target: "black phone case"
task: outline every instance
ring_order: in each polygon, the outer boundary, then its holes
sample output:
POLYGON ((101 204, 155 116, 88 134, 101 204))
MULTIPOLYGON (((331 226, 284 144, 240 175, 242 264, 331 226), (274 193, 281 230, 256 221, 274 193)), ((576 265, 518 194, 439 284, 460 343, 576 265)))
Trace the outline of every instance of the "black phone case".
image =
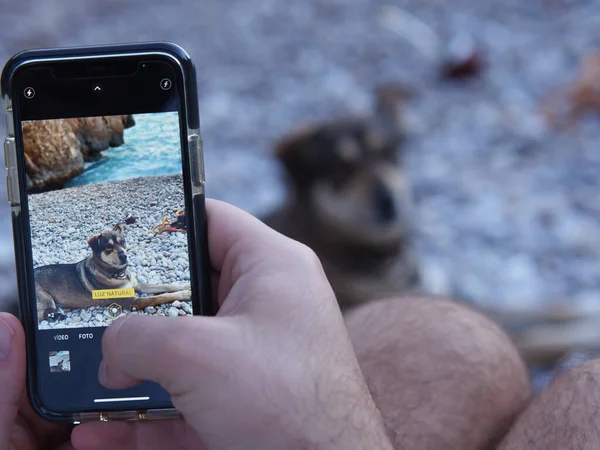
POLYGON ((7 172, 7 192, 11 208, 21 321, 25 329, 27 350, 27 388, 31 404, 38 414, 49 420, 76 422, 95 420, 144 420, 179 417, 178 412, 174 408, 124 411, 84 412, 66 414, 49 411, 42 405, 36 390, 36 330, 35 286, 33 276, 32 254, 26 184, 25 164, 20 133, 15 133, 15 127, 20 124, 18 108, 14 107, 16 95, 14 81, 20 69, 30 64, 45 60, 74 60, 94 58, 108 58, 127 55, 161 55, 173 59, 181 69, 184 100, 181 113, 182 150, 184 161, 183 174, 186 193, 185 198, 186 214, 190 252, 191 283, 194 315, 214 315, 210 284, 210 264, 208 254, 207 227, 205 210, 204 169, 202 142, 200 132, 195 68, 188 54, 180 47, 172 43, 150 42, 146 43, 54 49, 29 50, 14 55, 6 64, 1 75, 0 90, 5 109, 7 133, 4 143, 5 164, 7 172))

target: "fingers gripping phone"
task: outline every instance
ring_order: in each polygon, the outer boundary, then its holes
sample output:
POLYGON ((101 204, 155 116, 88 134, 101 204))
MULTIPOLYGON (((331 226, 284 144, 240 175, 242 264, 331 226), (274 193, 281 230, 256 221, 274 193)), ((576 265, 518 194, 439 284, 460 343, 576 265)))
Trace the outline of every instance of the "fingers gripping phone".
POLYGON ((26 332, 29 399, 36 412, 53 421, 129 420, 171 417, 176 415, 167 392, 150 381, 124 390, 111 390, 99 385, 97 373, 101 357, 101 338, 106 327, 121 316, 139 314, 178 317, 212 314, 209 286, 204 191, 204 173, 194 68, 187 53, 172 43, 149 43, 145 44, 27 51, 14 56, 3 69, 1 84, 7 124, 5 151, 8 193, 12 214, 21 317, 26 332))

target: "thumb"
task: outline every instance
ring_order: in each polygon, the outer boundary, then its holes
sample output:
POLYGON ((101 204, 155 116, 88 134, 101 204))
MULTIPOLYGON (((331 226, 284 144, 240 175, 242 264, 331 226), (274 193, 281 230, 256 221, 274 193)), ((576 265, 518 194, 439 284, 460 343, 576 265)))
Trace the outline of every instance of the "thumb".
POLYGON ((103 360, 99 369, 99 381, 106 387, 113 389, 127 388, 144 380, 156 381, 173 396, 184 394, 197 387, 197 370, 210 366, 216 352, 215 345, 220 340, 221 332, 218 328, 223 328, 225 321, 217 321, 213 318, 200 316, 175 318, 138 315, 123 318, 116 321, 106 329, 102 342, 103 360))
POLYGON ((18 319, 7 313, 0 313, 0 386, 2 386, 2 393, 0 397, 0 450, 8 450, 11 446, 10 442, 13 428, 20 404, 25 384, 25 343, 24 332, 18 319))

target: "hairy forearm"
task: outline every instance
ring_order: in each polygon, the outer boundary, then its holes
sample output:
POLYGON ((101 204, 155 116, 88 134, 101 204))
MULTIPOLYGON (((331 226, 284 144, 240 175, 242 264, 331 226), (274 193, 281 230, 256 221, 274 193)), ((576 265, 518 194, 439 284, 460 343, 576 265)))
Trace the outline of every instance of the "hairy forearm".
POLYGON ((373 405, 373 408, 366 408, 360 411, 354 411, 353 415, 347 419, 337 437, 329 442, 323 443, 317 447, 320 450, 347 449, 366 450, 393 450, 393 447, 388 437, 379 411, 373 405))
POLYGON ((306 434, 304 438, 304 445, 297 447, 304 449, 326 450, 347 449, 392 450, 393 446, 387 435, 382 417, 373 400, 363 380, 361 374, 351 381, 347 379, 337 385, 326 394, 323 390, 316 393, 319 399, 313 415, 307 420, 308 426, 304 427, 306 434))
POLYGON ((284 447, 289 449, 316 450, 337 450, 341 449, 366 450, 393 450, 393 446, 387 435, 379 411, 366 409, 362 411, 354 411, 351 416, 339 420, 335 422, 323 421, 317 428, 307 429, 304 436, 299 439, 292 439, 284 447))

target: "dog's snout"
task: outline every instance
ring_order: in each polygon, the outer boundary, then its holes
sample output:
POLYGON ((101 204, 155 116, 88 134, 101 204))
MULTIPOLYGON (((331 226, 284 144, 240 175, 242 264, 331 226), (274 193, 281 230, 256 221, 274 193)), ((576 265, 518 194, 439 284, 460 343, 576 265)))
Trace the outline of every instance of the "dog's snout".
POLYGON ((380 181, 376 181, 374 188, 374 197, 375 213, 377 220, 383 223, 388 223, 397 219, 397 211, 393 194, 389 188, 385 184, 380 181))
POLYGON ((124 251, 120 251, 118 255, 119 256, 119 260, 122 264, 123 263, 127 262, 127 255, 124 251))

